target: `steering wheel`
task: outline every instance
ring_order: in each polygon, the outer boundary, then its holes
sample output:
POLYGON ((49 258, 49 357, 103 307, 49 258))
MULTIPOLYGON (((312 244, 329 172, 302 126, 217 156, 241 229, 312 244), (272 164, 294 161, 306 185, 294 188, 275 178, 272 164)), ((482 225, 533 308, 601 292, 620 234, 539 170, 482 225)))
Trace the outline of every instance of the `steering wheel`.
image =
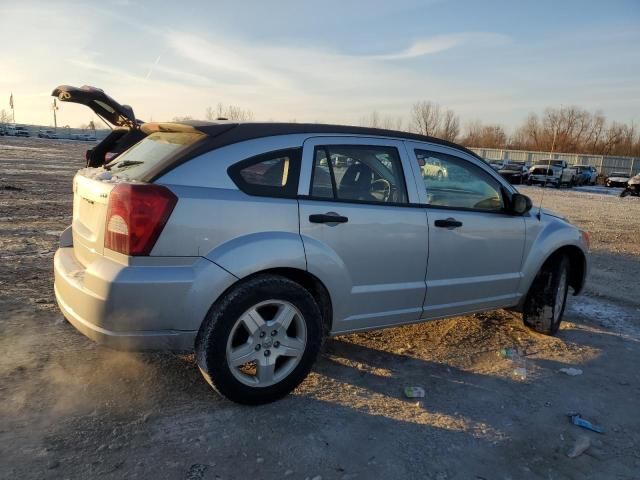
POLYGON ((372 194, 375 193, 382 194, 382 200, 386 202, 391 195, 392 189, 390 182, 383 178, 375 179, 371 184, 370 190, 372 194), (381 184, 381 188, 376 186, 376 184, 381 184))

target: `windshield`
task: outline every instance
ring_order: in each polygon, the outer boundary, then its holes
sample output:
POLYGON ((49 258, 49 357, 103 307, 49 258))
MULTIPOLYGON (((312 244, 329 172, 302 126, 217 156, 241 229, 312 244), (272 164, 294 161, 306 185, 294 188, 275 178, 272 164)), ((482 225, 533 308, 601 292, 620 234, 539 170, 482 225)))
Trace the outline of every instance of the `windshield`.
POLYGON ((119 156, 113 161, 105 166, 105 169, 109 170, 113 173, 135 180, 141 178, 155 166, 166 159, 193 144, 205 136, 204 134, 197 132, 157 132, 150 135, 129 149, 119 156))
POLYGON ((623 172, 614 172, 609 176, 614 177, 621 177, 628 178, 629 176, 627 173, 623 172))
POLYGON ((564 165, 564 161, 562 160, 553 160, 547 159, 545 160, 540 160, 539 163, 543 165, 563 166, 564 165))

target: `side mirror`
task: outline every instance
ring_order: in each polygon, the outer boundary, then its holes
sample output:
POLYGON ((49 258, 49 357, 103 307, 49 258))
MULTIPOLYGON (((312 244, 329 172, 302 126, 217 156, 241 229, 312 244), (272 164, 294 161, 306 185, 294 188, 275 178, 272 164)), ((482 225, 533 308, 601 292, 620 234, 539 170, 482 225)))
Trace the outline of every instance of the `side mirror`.
POLYGON ((422 158, 418 158, 417 160, 418 164, 420 167, 424 167, 426 164, 426 160, 422 158))
POLYGON ((511 210, 513 214, 519 215, 523 215, 529 211, 532 207, 532 203, 531 199, 527 196, 519 193, 512 194, 511 205, 511 210))

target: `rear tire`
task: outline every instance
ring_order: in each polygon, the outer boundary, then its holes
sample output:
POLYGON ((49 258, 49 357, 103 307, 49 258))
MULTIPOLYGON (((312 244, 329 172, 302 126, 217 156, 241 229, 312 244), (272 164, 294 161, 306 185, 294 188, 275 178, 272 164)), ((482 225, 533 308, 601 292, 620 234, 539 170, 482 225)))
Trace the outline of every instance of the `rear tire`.
POLYGON ((281 276, 262 274, 242 282, 233 288, 213 305, 201 327, 196 340, 197 363, 206 381, 222 395, 238 403, 253 405, 268 403, 284 397, 293 390, 305 379, 317 357, 322 343, 323 329, 322 316, 319 308, 311 294, 299 284, 281 276))
POLYGON ((526 326, 539 333, 553 336, 558 330, 564 313, 568 291, 569 270, 570 264, 569 259, 564 255, 554 255, 545 263, 536 277, 526 298, 523 310, 523 320, 526 326))

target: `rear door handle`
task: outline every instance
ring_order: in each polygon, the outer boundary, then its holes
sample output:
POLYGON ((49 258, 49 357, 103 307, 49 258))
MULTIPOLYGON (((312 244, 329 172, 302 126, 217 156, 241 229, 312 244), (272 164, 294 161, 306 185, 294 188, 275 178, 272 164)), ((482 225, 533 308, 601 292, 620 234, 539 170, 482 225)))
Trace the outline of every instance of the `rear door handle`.
POLYGON ((434 224, 435 224, 436 227, 452 229, 462 227, 463 223, 451 217, 446 219, 441 219, 435 220, 434 224))
POLYGON ((309 221, 312 223, 344 223, 348 222, 348 218, 340 215, 334 212, 329 212, 325 214, 313 214, 309 216, 309 221))

